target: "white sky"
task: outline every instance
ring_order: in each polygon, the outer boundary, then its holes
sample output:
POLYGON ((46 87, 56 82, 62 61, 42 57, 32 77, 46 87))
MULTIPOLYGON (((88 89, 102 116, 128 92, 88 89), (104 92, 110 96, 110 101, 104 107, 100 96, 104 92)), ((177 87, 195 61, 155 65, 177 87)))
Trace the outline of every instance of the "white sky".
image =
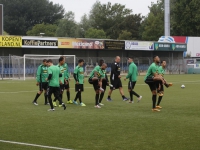
MULTIPOLYGON (((85 12, 87 15, 90 11, 92 6, 96 1, 97 0, 49 0, 52 1, 55 3, 58 3, 63 5, 66 11, 71 11, 75 13, 75 19, 78 23, 85 12)), ((126 6, 126 8, 132 9, 134 14, 136 14, 140 13, 144 16, 146 16, 149 12, 148 6, 150 6, 152 1, 153 2, 155 3, 158 1, 156 0, 98 0, 102 3, 100 4, 106 4, 109 2, 113 3, 111 4, 118 3, 126 6)))

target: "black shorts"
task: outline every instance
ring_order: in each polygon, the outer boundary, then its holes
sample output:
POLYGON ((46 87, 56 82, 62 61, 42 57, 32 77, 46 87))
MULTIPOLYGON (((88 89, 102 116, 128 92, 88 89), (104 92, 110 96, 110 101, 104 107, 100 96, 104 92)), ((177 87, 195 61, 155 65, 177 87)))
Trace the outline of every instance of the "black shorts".
POLYGON ((63 85, 60 85, 60 93, 62 93, 63 92, 65 88, 65 84, 61 84, 63 85))
POLYGON ((135 86, 136 82, 129 81, 128 85, 128 89, 131 90, 133 90, 135 86))
POLYGON ((145 81, 145 83, 148 83, 146 84, 150 83, 154 83, 154 82, 153 78, 155 77, 147 77, 145 81))
POLYGON ((70 88, 69 84, 69 80, 67 80, 68 82, 68 84, 65 83, 65 87, 63 88, 68 89, 70 88))
POLYGON ((93 84, 93 87, 96 92, 97 89, 98 91, 100 87, 98 81, 99 80, 94 80, 92 84, 93 84))
POLYGON ((50 98, 53 93, 55 97, 58 98, 60 94, 60 87, 50 87, 52 86, 48 87, 47 92, 48 97, 50 98))
POLYGON ((114 79, 116 80, 111 80, 111 84, 114 86, 109 88, 112 90, 117 89, 121 87, 122 87, 122 83, 120 79, 114 79))
POLYGON ((84 91, 84 87, 83 84, 75 84, 75 92, 82 91, 80 92, 84 91))
POLYGON ((47 90, 48 86, 48 82, 43 82, 39 84, 39 91, 47 90))
POLYGON ((91 84, 93 84, 93 80, 90 78, 89 77, 88 82, 91 84))

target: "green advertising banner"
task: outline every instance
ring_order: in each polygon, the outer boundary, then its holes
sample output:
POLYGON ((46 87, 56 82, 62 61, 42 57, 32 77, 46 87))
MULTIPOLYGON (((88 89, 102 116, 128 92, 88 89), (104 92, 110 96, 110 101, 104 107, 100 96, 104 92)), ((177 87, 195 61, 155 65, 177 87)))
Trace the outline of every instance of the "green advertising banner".
POLYGON ((154 45, 155 51, 187 51, 187 44, 172 43, 163 43, 155 42, 154 45))

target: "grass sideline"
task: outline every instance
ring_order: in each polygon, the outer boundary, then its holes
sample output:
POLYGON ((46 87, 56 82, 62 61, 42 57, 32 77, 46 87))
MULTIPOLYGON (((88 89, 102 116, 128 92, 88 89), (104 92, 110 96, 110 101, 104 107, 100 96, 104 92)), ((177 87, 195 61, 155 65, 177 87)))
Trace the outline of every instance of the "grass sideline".
MULTIPOLYGON (((112 96, 113 102, 107 102, 106 100, 108 89, 107 90, 103 102, 106 105, 99 109, 94 108, 94 92, 92 86, 88 84, 87 79, 85 81, 85 91, 83 94, 83 101, 87 106, 83 107, 72 105, 68 105, 65 111, 61 108, 56 108, 55 112, 47 112, 48 106, 43 105, 44 101, 43 94, 38 100, 39 106, 35 106, 31 103, 38 89, 35 85, 35 80, 19 81, 14 81, 6 80, 0 81, 1 88, 0 92, 1 96, 0 115, 0 140, 4 140, 27 143, 72 149, 81 150, 153 150, 157 149, 166 150, 199 150, 200 145, 199 138, 200 132, 199 128, 200 120, 200 109, 199 90, 200 80, 199 75, 166 75, 167 81, 174 82, 173 86, 165 90, 165 95, 161 104, 163 108, 161 112, 152 112, 151 109, 152 104, 151 99, 151 94, 148 86, 143 81, 144 76, 139 76, 139 80, 136 85, 135 91, 142 95, 144 99, 139 103, 130 104, 123 102, 118 90, 114 91, 112 96), (183 83, 187 87, 184 89, 179 88, 183 83)), ((0 143, 0 150, 36 150, 45 150, 45 148, 32 147, 5 143, 0 143)), ((71 99, 75 97, 74 86, 74 81, 70 81, 71 91, 71 99)), ((122 80, 124 87, 125 95, 129 96, 127 90, 127 82, 122 80)), ((66 94, 64 94, 64 102, 66 102, 66 94)))

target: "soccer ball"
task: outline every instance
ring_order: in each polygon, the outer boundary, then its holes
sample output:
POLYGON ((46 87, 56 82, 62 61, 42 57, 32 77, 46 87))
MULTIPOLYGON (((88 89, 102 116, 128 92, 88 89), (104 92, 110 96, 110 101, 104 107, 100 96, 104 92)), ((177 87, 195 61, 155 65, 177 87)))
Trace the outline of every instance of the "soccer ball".
POLYGON ((185 85, 181 85, 182 90, 184 87, 185 89, 185 85))

